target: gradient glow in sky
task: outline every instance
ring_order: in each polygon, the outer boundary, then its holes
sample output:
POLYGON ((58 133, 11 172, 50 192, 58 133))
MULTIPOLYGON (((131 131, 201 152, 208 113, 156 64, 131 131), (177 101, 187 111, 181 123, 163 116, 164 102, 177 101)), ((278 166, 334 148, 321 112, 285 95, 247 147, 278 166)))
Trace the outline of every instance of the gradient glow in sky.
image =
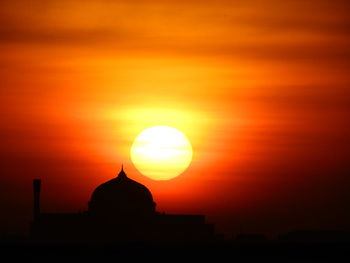
POLYGON ((298 228, 312 228, 349 229, 350 215, 346 208, 350 200, 349 187, 350 161, 349 153, 350 77, 350 25, 348 1, 305 0, 301 1, 157 1, 153 0, 127 1, 76 0, 44 1, 15 1, 5 0, 0 2, 0 153, 1 159, 0 210, 7 211, 0 221, 0 229, 14 231, 25 229, 31 215, 31 179, 40 177, 43 181, 43 211, 59 212, 85 210, 93 188, 117 175, 121 162, 130 177, 146 185, 152 191, 158 210, 170 213, 203 213, 223 231, 229 235, 237 231, 277 233, 298 228), (139 174, 130 161, 129 151, 135 137, 144 129, 157 125, 166 125, 182 130, 190 140, 194 150, 193 163, 185 173, 173 180, 161 182, 153 181, 139 174))

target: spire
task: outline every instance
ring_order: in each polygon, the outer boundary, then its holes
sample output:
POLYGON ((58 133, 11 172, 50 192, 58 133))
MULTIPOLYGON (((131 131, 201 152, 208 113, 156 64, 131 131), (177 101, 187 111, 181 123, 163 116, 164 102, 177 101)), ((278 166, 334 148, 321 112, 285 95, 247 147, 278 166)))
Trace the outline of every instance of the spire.
POLYGON ((118 175, 119 178, 126 178, 127 177, 126 174, 123 169, 123 165, 122 163, 121 170, 118 175))

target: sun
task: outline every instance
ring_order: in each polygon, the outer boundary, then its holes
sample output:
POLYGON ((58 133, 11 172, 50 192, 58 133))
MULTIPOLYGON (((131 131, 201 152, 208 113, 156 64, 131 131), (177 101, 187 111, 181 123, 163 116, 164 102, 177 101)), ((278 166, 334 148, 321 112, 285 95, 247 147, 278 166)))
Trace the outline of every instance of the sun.
POLYGON ((182 132, 174 128, 167 126, 156 126, 144 130, 136 137, 130 150, 131 159, 136 168, 144 175, 155 180, 168 180, 178 176, 187 169, 191 162, 193 153, 191 143, 182 132))

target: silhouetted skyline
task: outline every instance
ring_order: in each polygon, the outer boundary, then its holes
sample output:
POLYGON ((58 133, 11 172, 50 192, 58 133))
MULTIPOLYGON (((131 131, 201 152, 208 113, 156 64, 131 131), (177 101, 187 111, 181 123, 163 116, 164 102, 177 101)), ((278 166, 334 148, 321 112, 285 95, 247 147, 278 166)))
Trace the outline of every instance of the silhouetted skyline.
POLYGON ((34 241, 43 243, 84 244, 132 242, 194 242, 216 241, 220 237, 214 233, 214 225, 205 223, 205 215, 169 214, 156 212, 156 204, 149 189, 143 185, 129 178, 124 171, 123 166, 118 176, 100 185, 94 190, 88 203, 88 211, 72 213, 54 213, 40 212, 40 201, 41 181, 37 179, 33 180, 33 201, 34 205, 30 239, 34 241))

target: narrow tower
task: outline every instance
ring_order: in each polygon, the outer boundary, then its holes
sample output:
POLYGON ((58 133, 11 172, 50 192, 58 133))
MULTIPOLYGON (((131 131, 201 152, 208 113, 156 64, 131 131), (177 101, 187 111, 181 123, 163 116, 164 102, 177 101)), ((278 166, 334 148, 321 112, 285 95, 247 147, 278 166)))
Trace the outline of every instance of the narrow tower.
POLYGON ((33 213, 33 217, 34 221, 39 218, 40 214, 40 198, 41 184, 41 180, 39 179, 34 179, 33 182, 33 188, 34 202, 33 213))

